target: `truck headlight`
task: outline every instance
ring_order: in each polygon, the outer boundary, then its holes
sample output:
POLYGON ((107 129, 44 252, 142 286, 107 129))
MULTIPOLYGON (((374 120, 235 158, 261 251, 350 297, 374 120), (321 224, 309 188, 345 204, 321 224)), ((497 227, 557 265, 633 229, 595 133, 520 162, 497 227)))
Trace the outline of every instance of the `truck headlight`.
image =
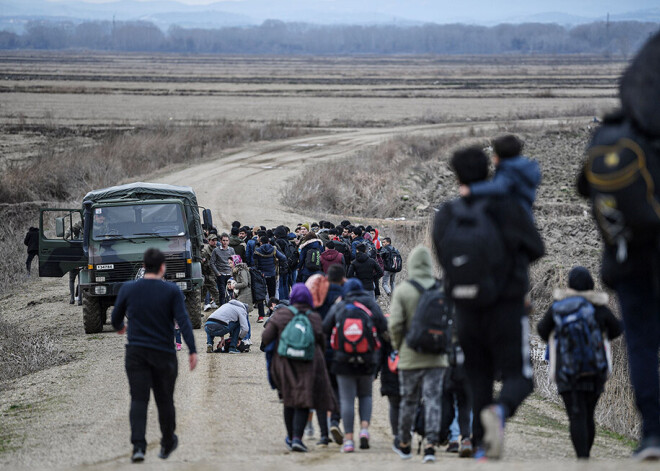
POLYGON ((185 278, 186 274, 185 272, 177 272, 175 276, 180 279, 181 278, 185 278))
POLYGON ((104 276, 96 276, 95 279, 96 282, 104 282, 106 281, 106 277, 104 276))
POLYGON ((176 284, 182 291, 187 289, 188 287, 188 283, 184 281, 185 282, 176 282, 176 284))
POLYGON ((103 295, 107 294, 107 287, 105 286, 96 286, 95 289, 95 294, 99 295, 103 295))

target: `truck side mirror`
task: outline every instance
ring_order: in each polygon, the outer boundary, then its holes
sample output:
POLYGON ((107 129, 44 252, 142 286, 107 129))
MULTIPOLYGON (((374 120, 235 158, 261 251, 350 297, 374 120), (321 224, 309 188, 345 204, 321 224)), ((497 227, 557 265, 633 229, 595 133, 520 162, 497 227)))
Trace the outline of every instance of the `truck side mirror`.
POLYGON ((204 209, 202 213, 204 227, 205 227, 210 230, 213 226, 211 210, 209 209, 204 209))
POLYGON ((65 234, 65 222, 64 217, 59 217, 55 219, 56 225, 56 237, 60 238, 64 238, 65 234))

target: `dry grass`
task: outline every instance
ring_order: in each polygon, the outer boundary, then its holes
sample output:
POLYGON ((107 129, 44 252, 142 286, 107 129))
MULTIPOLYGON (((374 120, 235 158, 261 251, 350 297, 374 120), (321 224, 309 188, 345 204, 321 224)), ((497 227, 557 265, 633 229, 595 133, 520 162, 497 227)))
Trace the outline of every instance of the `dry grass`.
MULTIPOLYGON (((364 151, 341 162, 306 167, 285 192, 283 198, 290 205, 318 211, 344 215, 350 219, 356 215, 382 218, 404 216, 409 220, 397 225, 384 222, 378 226, 384 236, 390 236, 405 258, 413 247, 420 244, 431 246, 429 230, 433 212, 429 206, 437 206, 456 195, 456 184, 446 162, 453 148, 471 143, 486 145, 490 136, 468 138, 454 137, 439 140, 431 137, 396 138, 378 147, 364 151), (403 195, 409 195, 407 202, 402 199, 403 195)), ((531 268, 531 292, 536 313, 531 317, 532 331, 552 301, 553 288, 567 285, 567 274, 574 264, 584 265, 595 275, 600 271, 600 241, 586 202, 578 197, 573 186, 589 135, 589 129, 563 126, 556 131, 518 129, 526 144, 526 153, 540 161, 545 178, 539 190, 535 212, 538 226, 545 240, 547 255, 531 268)), ((622 339, 612 343, 613 372, 597 409, 596 418, 601 426, 627 437, 637 437, 640 425, 629 380, 625 344, 622 339)), ((548 382, 547 364, 543 359, 545 344, 533 333, 531 340, 537 390, 544 398, 560 403, 555 387, 548 382)), ((613 299, 609 305, 618 316, 618 307, 613 299)), ((406 266, 398 280, 406 279, 406 266)), ((597 289, 603 288, 597 280, 597 289)))
POLYGON ((0 320, 0 391, 5 381, 68 362, 73 358, 58 347, 58 341, 55 337, 44 330, 36 334, 25 331, 16 326, 0 320))
POLYGON ((87 191, 116 184, 127 179, 148 174, 173 164, 192 162, 205 158, 221 150, 234 147, 248 142, 278 139, 303 134, 303 129, 275 122, 254 126, 225 122, 212 125, 202 125, 178 126, 162 123, 125 132, 118 132, 102 139, 94 146, 61 147, 56 139, 51 139, 39 149, 37 155, 26 164, 9 167, 0 177, 0 202, 15 203, 41 200, 48 201, 60 201, 79 200, 87 191))

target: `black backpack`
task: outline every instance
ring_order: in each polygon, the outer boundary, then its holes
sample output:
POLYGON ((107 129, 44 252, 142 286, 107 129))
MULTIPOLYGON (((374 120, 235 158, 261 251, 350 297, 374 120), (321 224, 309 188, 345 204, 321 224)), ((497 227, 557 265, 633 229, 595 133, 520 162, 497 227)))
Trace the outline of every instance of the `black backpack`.
POLYGON ((264 275, 257 269, 253 267, 249 268, 251 283, 251 293, 252 291, 253 302, 257 302, 266 300, 268 296, 267 284, 264 275))
POLYGON ((584 175, 590 187, 592 206, 595 220, 607 245, 618 247, 617 260, 622 263, 627 257, 627 245, 634 236, 649 236, 660 233, 660 142, 651 142, 638 131, 630 121, 620 117, 608 121, 596 131, 589 147, 587 160, 584 169, 584 175))
POLYGON ((287 259, 288 271, 291 272, 297 269, 299 262, 299 253, 297 248, 292 242, 288 241, 282 241, 281 251, 283 252, 287 259))
POLYGON ((322 271, 321 257, 321 253, 319 249, 315 247, 309 247, 306 253, 305 260, 305 267, 311 272, 322 271))
POLYGON ((409 330, 406 335, 406 342, 410 348, 419 353, 432 354, 440 354, 447 353, 452 341, 452 306, 450 300, 446 298, 440 283, 436 282, 431 288, 426 289, 416 281, 408 280, 411 285, 415 287, 420 294, 419 301, 409 330))
POLYGON ((458 304, 470 307, 481 307, 491 305, 497 300, 504 276, 503 269, 507 265, 505 246, 499 229, 487 212, 488 198, 475 199, 470 205, 465 199, 461 198, 448 203, 451 217, 440 245, 440 262, 444 270, 446 293, 458 304))
POLYGON ((387 259, 387 265, 385 268, 386 271, 397 273, 402 270, 402 257, 397 249, 392 248, 387 259))

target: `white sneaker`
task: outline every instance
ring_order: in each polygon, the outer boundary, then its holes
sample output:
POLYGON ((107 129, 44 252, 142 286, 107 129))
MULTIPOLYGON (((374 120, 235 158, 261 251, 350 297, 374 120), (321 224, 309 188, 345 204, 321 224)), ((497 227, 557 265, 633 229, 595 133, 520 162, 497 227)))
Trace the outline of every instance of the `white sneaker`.
POLYGON ((214 302, 214 301, 210 303, 210 308, 214 309, 218 309, 219 306, 214 302))
POLYGON ((210 310, 211 308, 211 304, 205 304, 203 310, 206 311, 210 310))
POLYGON ((247 340, 242 340, 242 343, 245 345, 252 345, 251 339, 245 339, 247 340))
POLYGON ((78 296, 77 295, 74 299, 75 302, 78 302, 80 300, 78 296))

